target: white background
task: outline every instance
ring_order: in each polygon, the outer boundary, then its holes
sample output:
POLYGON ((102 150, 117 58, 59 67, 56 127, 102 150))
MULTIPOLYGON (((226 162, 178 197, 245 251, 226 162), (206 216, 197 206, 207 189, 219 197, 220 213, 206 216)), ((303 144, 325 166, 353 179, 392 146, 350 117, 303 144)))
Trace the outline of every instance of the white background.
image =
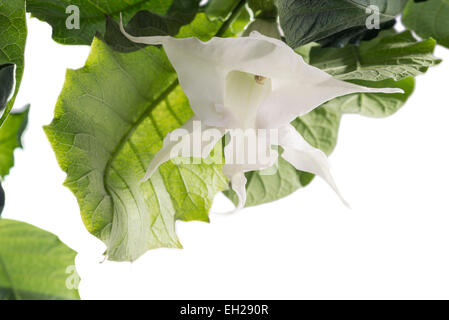
MULTIPOLYGON (((31 18, 26 53, 26 68, 17 106, 31 102, 30 124, 24 138, 25 149, 16 152, 16 165, 6 180, 7 203, 4 216, 28 222, 55 233, 68 245, 79 252, 76 262, 81 277, 80 294, 83 299, 123 298, 244 299, 387 298, 449 298, 449 86, 449 50, 438 48, 435 55, 445 59, 444 63, 418 78, 416 91, 406 106, 395 115, 385 119, 371 119, 353 115, 343 117, 337 149, 331 157, 334 174, 344 195, 352 205, 352 210, 347 209, 323 181, 316 179, 310 186, 274 203, 244 210, 232 216, 211 215, 211 223, 177 223, 177 231, 184 246, 184 250, 164 249, 149 252, 133 264, 106 262, 101 264, 104 245, 86 231, 81 221, 77 202, 71 192, 62 185, 65 175, 60 169, 41 126, 51 122, 55 104, 63 84, 66 68, 81 68, 89 52, 89 47, 61 46, 52 41, 50 26, 31 18)), ((215 211, 224 211, 232 205, 222 196, 218 196, 214 204, 215 211)))

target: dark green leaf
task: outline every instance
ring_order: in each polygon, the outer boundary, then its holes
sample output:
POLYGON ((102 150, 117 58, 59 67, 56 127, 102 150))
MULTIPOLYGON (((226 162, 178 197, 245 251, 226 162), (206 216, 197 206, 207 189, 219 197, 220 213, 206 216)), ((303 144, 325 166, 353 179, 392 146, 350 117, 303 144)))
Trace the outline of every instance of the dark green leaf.
POLYGON ((408 0, 377 0, 373 1, 369 0, 324 0, 320 1, 302 0, 278 0, 279 12, 281 24, 285 34, 287 42, 294 48, 304 45, 311 42, 316 42, 348 29, 365 26, 369 15, 366 10, 371 5, 378 6, 380 14, 379 19, 381 23, 394 19, 397 15, 401 13, 407 1, 408 0))
POLYGON ((415 31, 420 36, 424 38, 432 37, 437 40, 438 43, 449 48, 449 2, 446 0, 430 0, 432 1, 418 2, 409 1, 403 15, 403 22, 406 27, 415 31))
POLYGON ((65 0, 27 0, 27 11, 41 20, 48 22, 53 28, 53 39, 58 42, 64 44, 81 44, 90 45, 96 33, 104 34, 105 30, 105 17, 108 16, 117 21, 121 12, 126 22, 138 12, 144 10, 150 11, 153 15, 152 18, 157 20, 157 26, 161 29, 156 32, 173 32, 182 25, 190 22, 198 8, 199 4, 199 0, 149 0, 145 1, 139 0, 129 0, 125 1, 117 0, 98 0, 94 1, 77 0, 73 1, 65 0), (80 14, 80 29, 69 29, 66 25, 66 21, 70 14, 66 13, 66 9, 71 5, 78 6, 80 14))
POLYGON ((365 27, 356 27, 350 28, 318 41, 323 47, 329 47, 342 48, 349 44, 359 45, 363 41, 368 41, 373 39, 377 37, 382 30, 386 30, 390 29, 394 27, 396 23, 395 19, 380 24, 380 29, 368 29, 365 27))
POLYGON ((28 224, 12 220, 0 219, 0 300, 30 300, 79 299, 77 287, 79 277, 76 272, 74 259, 77 253, 60 241, 55 235, 28 224))

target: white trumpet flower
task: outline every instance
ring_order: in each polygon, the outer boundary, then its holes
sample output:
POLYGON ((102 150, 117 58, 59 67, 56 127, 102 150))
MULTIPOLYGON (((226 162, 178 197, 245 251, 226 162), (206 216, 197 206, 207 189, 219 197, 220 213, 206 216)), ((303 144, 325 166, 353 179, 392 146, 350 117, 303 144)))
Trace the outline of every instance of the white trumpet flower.
MULTIPOLYGON (((330 173, 327 157, 322 151, 311 146, 304 139, 290 124, 296 117, 304 115, 333 98, 354 93, 404 93, 401 89, 384 88, 380 89, 369 88, 338 80, 319 69, 309 65, 298 54, 282 41, 253 32, 249 37, 231 38, 213 38, 207 42, 203 42, 196 38, 175 38, 167 36, 135 37, 127 33, 121 24, 121 29, 124 35, 133 42, 153 45, 162 45, 179 78, 179 82, 187 97, 194 112, 195 116, 182 127, 186 136, 192 136, 195 119, 201 121, 203 133, 213 128, 221 134, 215 135, 212 143, 202 144, 201 157, 207 157, 213 146, 224 135, 232 129, 279 130, 276 141, 269 139, 259 139, 258 144, 266 151, 278 146, 284 148, 281 156, 299 170, 316 174, 322 178, 339 194, 335 183, 330 173)), ((237 194, 239 199, 237 210, 243 207, 246 201, 246 183, 245 172, 266 169, 274 164, 278 156, 277 152, 271 152, 270 161, 241 163, 234 163, 231 158, 231 147, 246 158, 249 148, 245 144, 239 143, 233 145, 229 143, 224 149, 225 161, 222 172, 230 180, 232 188, 237 194)), ((166 137, 162 148, 154 157, 143 180, 148 180, 161 164, 172 158, 172 150, 190 142, 190 140, 173 141, 173 132, 166 137)))

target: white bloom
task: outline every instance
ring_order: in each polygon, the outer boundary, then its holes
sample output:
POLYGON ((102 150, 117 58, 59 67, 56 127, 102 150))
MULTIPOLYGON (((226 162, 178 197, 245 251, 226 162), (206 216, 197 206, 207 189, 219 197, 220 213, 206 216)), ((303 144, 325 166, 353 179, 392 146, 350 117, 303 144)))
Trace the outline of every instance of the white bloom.
MULTIPOLYGON (((358 92, 373 93, 401 93, 402 89, 376 89, 364 87, 338 80, 317 68, 309 65, 284 42, 252 32, 250 37, 230 38, 214 38, 207 42, 203 42, 196 38, 187 38, 179 39, 167 36, 137 37, 128 35, 121 24, 122 31, 132 42, 154 45, 162 45, 178 75, 180 85, 187 96, 195 116, 183 126, 187 135, 192 133, 194 120, 200 120, 203 125, 203 130, 215 129, 222 133, 211 143, 203 145, 202 158, 207 157, 215 143, 231 129, 278 129, 279 134, 276 144, 282 147, 284 151, 281 156, 299 170, 315 174, 323 178, 338 193, 336 185, 330 173, 326 155, 320 150, 310 146, 298 132, 290 124, 295 118, 306 114, 322 104, 336 97, 358 92)), ((222 172, 230 179, 232 187, 239 197, 238 209, 242 208, 246 202, 245 172, 264 169, 274 164, 277 158, 277 152, 270 163, 246 163, 240 164, 230 163, 230 148, 228 144, 225 148, 225 164, 222 172)), ((172 149, 177 148, 188 138, 172 142, 169 134, 164 141, 163 147, 156 155, 150 164, 144 180, 148 180, 162 163, 169 160, 172 149)), ((272 150, 273 142, 265 138, 265 150, 272 150)), ((247 147, 239 145, 236 152, 248 153, 247 147)))

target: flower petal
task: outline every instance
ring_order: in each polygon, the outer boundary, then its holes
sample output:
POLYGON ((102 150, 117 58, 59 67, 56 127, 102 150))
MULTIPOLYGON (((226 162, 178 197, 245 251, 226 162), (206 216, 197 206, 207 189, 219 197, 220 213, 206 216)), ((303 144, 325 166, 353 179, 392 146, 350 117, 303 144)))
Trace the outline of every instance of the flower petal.
POLYGON ((281 41, 275 42, 262 37, 256 37, 257 33, 253 33, 250 37, 230 38, 221 38, 215 37, 207 42, 203 42, 196 38, 175 38, 167 36, 143 37, 135 37, 127 33, 121 23, 121 31, 130 41, 147 44, 162 44, 169 59, 178 74, 180 84, 189 99, 190 104, 196 115, 208 125, 213 124, 218 125, 224 116, 217 110, 216 105, 228 107, 225 102, 225 96, 226 80, 229 73, 233 71, 239 71, 268 78, 283 78, 292 76, 300 57, 294 51, 281 41))
POLYGON ((180 156, 178 151, 182 151, 182 157, 207 158, 216 144, 224 135, 224 130, 222 129, 211 127, 202 128, 201 123, 198 118, 193 117, 183 126, 169 133, 164 139, 163 146, 152 159, 145 175, 141 181, 143 182, 148 180, 158 168, 162 164, 172 159, 180 156))
POLYGON ((259 111, 257 121, 257 126, 264 128, 273 128, 282 126, 289 123, 299 116, 306 114, 326 102, 334 98, 354 93, 404 93, 403 89, 387 88, 370 88, 354 84, 336 79, 327 73, 304 62, 302 58, 298 56, 301 62, 294 77, 290 79, 273 79, 272 84, 273 91, 264 102, 259 111))
MULTIPOLYGON (((247 180, 244 172, 237 172, 229 176, 225 174, 225 175, 230 180, 232 189, 236 194, 238 198, 238 204, 235 209, 229 213, 233 213, 238 211, 244 208, 246 201, 246 184, 247 180)), ((226 170, 226 164, 223 169, 224 174, 226 170)))
POLYGON ((288 125, 281 128, 279 134, 279 145, 283 147, 284 151, 281 156, 298 170, 312 173, 318 175, 326 181, 338 195, 345 205, 349 207, 348 203, 344 199, 341 195, 333 178, 330 172, 327 156, 320 150, 313 147, 305 141, 303 137, 299 134, 293 126, 288 125))
POLYGON ((278 154, 276 150, 271 150, 272 141, 268 135, 258 135, 256 140, 250 140, 246 139, 245 131, 234 131, 230 130, 227 134, 231 133, 231 139, 224 149, 225 160, 225 164, 223 167, 223 174, 230 180, 232 189, 236 192, 239 200, 239 202, 235 210, 238 211, 244 207, 246 200, 246 181, 245 172, 261 170, 272 167, 276 162, 278 158, 278 154))
POLYGON ((271 92, 271 79, 264 79, 259 82, 255 81, 255 76, 244 72, 236 71, 231 71, 228 75, 226 81, 225 97, 226 113, 231 115, 231 117, 235 119, 231 125, 233 126, 228 125, 227 128, 254 128, 259 107, 271 92))

